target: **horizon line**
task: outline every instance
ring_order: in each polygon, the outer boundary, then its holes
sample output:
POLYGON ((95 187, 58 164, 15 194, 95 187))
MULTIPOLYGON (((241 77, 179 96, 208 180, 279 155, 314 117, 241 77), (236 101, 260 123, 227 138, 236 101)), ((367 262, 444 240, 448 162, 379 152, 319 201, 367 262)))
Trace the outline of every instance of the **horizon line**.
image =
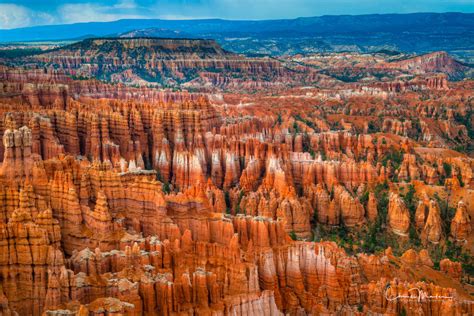
POLYGON ((0 28, 0 31, 6 31, 21 30, 42 27, 61 26, 80 25, 96 23, 104 24, 125 21, 151 20, 168 21, 215 21, 252 22, 275 21, 295 20, 299 19, 312 18, 333 17, 352 16, 371 16, 394 15, 404 15, 427 14, 434 14, 438 15, 445 14, 451 14, 474 15, 474 12, 466 12, 452 11, 440 12, 419 11, 415 12, 400 13, 398 12, 390 13, 377 13, 355 14, 326 14, 322 15, 300 16, 292 18, 259 19, 233 19, 214 17, 192 18, 175 19, 158 17, 156 18, 128 18, 109 21, 92 21, 68 23, 48 24, 42 24, 22 27, 14 28, 0 28))

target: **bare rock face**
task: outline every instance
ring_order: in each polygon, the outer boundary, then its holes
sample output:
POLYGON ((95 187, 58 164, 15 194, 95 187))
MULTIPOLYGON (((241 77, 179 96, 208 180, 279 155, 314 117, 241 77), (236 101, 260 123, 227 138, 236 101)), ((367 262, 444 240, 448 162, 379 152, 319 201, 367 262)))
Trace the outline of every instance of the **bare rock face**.
POLYGON ((84 210, 84 220, 88 228, 96 234, 107 234, 113 232, 113 228, 112 217, 109 210, 106 195, 101 191, 98 192, 94 210, 84 210))
POLYGON ((81 306, 78 313, 90 314, 91 313, 96 314, 103 313, 112 314, 110 313, 129 314, 136 314, 140 311, 132 304, 124 302, 116 298, 108 297, 106 298, 101 298, 97 299, 91 303, 86 307, 81 306))
POLYGON ((419 254, 414 250, 413 249, 409 249, 403 254, 401 258, 402 262, 403 262, 409 265, 417 265, 421 263, 420 260, 419 254))
POLYGON ((44 159, 48 159, 56 157, 64 153, 64 147, 56 136, 53 125, 52 124, 50 118, 41 116, 36 114, 29 123, 29 126, 32 126, 31 135, 32 133, 32 153, 36 154, 40 156, 44 159))
POLYGON ((60 247, 61 236, 58 221, 53 218, 50 209, 40 213, 34 218, 32 215, 28 199, 22 190, 22 202, 20 207, 14 211, 8 223, 1 225, 3 254, 0 264, 4 271, 20 271, 12 278, 2 282, 3 292, 11 309, 21 314, 40 314, 47 303, 48 294, 46 290, 48 286, 48 277, 52 278, 54 274, 64 282, 69 282, 67 273, 63 275, 61 268, 65 272, 63 257, 60 247), (35 274, 42 274, 45 278, 33 279, 35 274), (9 245, 13 247, 8 251, 9 245))
POLYGON ((367 205, 367 216, 368 220, 372 222, 376 220, 378 213, 377 205, 377 201, 375 197, 374 193, 370 192, 369 197, 367 205))
POLYGON ((419 179, 420 175, 420 171, 416 161, 416 157, 413 155, 409 154, 405 154, 401 165, 398 174, 399 179, 405 180, 408 179, 415 179, 413 180, 419 179))
POLYGON ((386 119, 385 119, 383 123, 383 127, 381 128, 385 131, 388 131, 394 134, 396 134, 404 136, 408 136, 408 131, 412 128, 411 123, 411 121, 406 121, 402 122, 398 120, 386 119))
POLYGON ((432 243, 438 243, 442 236, 442 222, 439 207, 437 203, 433 200, 431 200, 429 205, 429 209, 427 219, 421 235, 422 239, 424 239, 432 243))
POLYGON ((314 199, 315 201, 318 218, 318 222, 321 223, 325 224, 330 222, 331 221, 335 221, 335 219, 330 220, 329 217, 329 210, 331 199, 330 201, 330 196, 326 189, 322 186, 318 185, 314 191, 314 199))
POLYGON ((452 58, 445 52, 436 52, 428 54, 401 61, 390 63, 389 67, 405 69, 411 69, 417 72, 424 72, 428 73, 437 72, 443 72, 449 75, 454 75, 458 71, 462 70, 464 66, 452 58))
POLYGON ((451 234, 456 240, 460 241, 464 241, 469 235, 471 231, 471 220, 470 216, 467 212, 467 208, 463 201, 459 201, 455 215, 451 223, 451 234))
POLYGON ((422 229, 424 228, 427 217, 427 208, 424 202, 423 201, 419 201, 415 214, 415 222, 416 226, 418 229, 422 229))
POLYGON ((440 270, 452 277, 454 279, 460 280, 460 279, 462 275, 462 267, 460 263, 458 262, 454 262, 448 259, 444 259, 440 261, 440 270))
POLYGON ((388 210, 388 223, 390 227, 394 233, 402 236, 406 236, 408 232, 410 224, 410 217, 409 212, 405 204, 401 198, 397 195, 391 192, 390 196, 388 210))
POLYGON ((364 208, 357 198, 352 197, 346 190, 340 193, 335 189, 335 196, 339 196, 339 204, 341 207, 341 214, 342 220, 346 226, 351 227, 358 225, 361 225, 365 223, 365 212, 364 208))
POLYGON ((3 177, 8 180, 13 181, 19 181, 27 179, 31 177, 31 171, 33 163, 32 152, 32 137, 31 130, 25 126, 21 128, 13 130, 8 129, 4 132, 3 136, 4 156, 0 171, 0 177, 3 177))
POLYGON ((427 250, 426 249, 422 249, 419 253, 419 258, 421 263, 427 266, 432 267, 433 267, 434 264, 427 250))

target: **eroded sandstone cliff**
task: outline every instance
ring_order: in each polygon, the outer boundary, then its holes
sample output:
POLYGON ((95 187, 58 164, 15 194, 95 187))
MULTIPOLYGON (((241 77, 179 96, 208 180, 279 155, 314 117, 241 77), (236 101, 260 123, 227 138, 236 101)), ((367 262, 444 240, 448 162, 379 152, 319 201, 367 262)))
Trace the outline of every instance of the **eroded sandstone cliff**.
MULTIPOLYGON (((457 315, 474 313, 470 285, 472 266, 473 160, 468 154, 471 137, 472 90, 468 83, 448 84, 442 80, 428 88, 374 90, 370 83, 363 89, 357 84, 321 88, 289 89, 279 95, 213 94, 209 95, 112 85, 91 80, 73 80, 62 71, 1 68, 0 131, 3 140, 0 146, 0 262, 0 313, 7 315, 85 315, 106 314, 147 315, 245 315, 396 314, 457 315)), ((83 67, 89 51, 70 57, 52 56, 66 68, 83 67)), ((267 70, 265 64, 244 64, 249 74, 267 70)), ((202 54, 226 54, 209 41, 202 54)), ((172 54, 162 60, 178 59, 174 43, 162 43, 172 54)), ((146 42, 129 43, 140 47, 159 44, 146 42)), ((106 40, 93 44, 103 49, 106 40)))

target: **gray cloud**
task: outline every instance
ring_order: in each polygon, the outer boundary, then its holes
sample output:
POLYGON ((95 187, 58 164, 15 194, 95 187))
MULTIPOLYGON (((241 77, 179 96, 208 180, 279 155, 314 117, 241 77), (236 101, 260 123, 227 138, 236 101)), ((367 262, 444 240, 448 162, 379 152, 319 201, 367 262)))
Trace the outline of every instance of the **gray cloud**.
POLYGON ((37 11, 32 10, 24 6, 19 5, 11 3, 0 3, 0 29, 16 28, 21 27, 29 26, 33 24, 49 24, 54 23, 55 19, 53 16, 45 12, 37 11))

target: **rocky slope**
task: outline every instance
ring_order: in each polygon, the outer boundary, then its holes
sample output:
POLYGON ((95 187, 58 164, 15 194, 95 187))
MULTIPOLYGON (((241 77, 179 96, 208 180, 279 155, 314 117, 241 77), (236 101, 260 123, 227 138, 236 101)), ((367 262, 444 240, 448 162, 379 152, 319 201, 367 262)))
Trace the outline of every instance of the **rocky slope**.
POLYGON ((97 78, 103 80, 115 82, 123 82, 134 85, 157 85, 167 87, 178 87, 183 84, 193 86, 195 82, 204 87, 206 82, 211 86, 223 88, 230 86, 244 87, 254 81, 260 82, 264 85, 275 86, 293 83, 305 79, 312 80, 312 76, 302 77, 308 70, 289 70, 280 62, 271 58, 249 58, 225 51, 214 40, 192 39, 134 38, 105 38, 103 39, 89 39, 40 54, 27 57, 21 61, 22 65, 33 65, 37 67, 49 67, 62 69, 69 75, 75 78, 97 78))
POLYGON ((369 54, 355 53, 341 53, 297 55, 292 57, 287 57, 289 59, 317 70, 321 74, 330 76, 342 82, 351 83, 357 82, 361 83, 376 82, 382 82, 385 84, 393 84, 397 82, 402 85, 407 85, 412 81, 418 81, 423 76, 427 81, 443 75, 452 80, 460 80, 466 78, 473 78, 473 67, 469 64, 460 62, 451 55, 442 51, 419 55, 383 52, 369 54))
POLYGON ((445 52, 436 52, 432 53, 398 61, 394 61, 388 64, 387 67, 392 68, 405 70, 409 70, 415 73, 444 73, 448 75, 452 78, 462 78, 465 72, 469 70, 468 66, 461 63, 450 56, 445 52))
POLYGON ((292 56, 278 58, 262 57, 248 57, 225 51, 214 40, 173 38, 104 38, 102 39, 90 39, 25 57, 0 59, 0 64, 13 65, 18 69, 34 70, 37 76, 46 76, 50 73, 81 80, 94 79, 137 87, 164 87, 204 92, 231 91, 255 92, 262 91, 282 91, 289 87, 313 86, 330 88, 340 84, 366 86, 370 83, 374 86, 389 91, 432 89, 447 90, 447 80, 469 78, 473 73, 472 68, 459 62, 443 51, 419 56, 398 54, 394 56, 386 53, 370 54, 357 54, 353 53, 292 56))

